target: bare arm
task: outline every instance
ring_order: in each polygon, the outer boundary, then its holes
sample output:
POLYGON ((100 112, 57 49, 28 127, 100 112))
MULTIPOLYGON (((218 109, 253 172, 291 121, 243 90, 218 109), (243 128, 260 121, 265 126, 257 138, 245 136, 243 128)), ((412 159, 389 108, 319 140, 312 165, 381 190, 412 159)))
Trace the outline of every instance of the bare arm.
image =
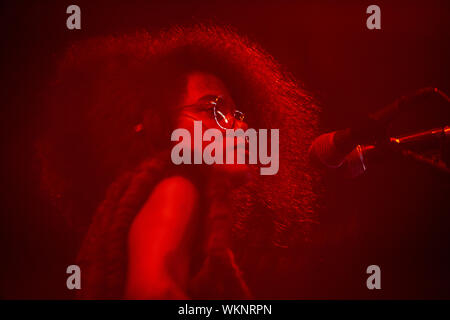
POLYGON ((177 258, 176 271, 182 281, 175 282, 168 270, 166 260, 169 254, 179 247, 188 224, 196 209, 198 198, 198 193, 194 185, 188 180, 182 177, 172 177, 164 180, 156 186, 152 193, 133 222, 130 231, 128 241, 128 268, 125 297, 129 299, 182 299, 187 298, 185 294, 185 285, 188 281, 187 277, 189 257, 188 252, 181 252, 177 258))

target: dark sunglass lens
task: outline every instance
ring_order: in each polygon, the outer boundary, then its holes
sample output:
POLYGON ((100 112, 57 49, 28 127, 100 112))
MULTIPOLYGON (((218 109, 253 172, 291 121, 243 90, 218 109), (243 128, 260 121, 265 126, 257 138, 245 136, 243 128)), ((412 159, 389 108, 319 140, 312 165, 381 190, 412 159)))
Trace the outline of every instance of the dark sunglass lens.
POLYGON ((235 111, 234 114, 235 119, 241 121, 243 121, 245 117, 244 113, 239 111, 235 111))

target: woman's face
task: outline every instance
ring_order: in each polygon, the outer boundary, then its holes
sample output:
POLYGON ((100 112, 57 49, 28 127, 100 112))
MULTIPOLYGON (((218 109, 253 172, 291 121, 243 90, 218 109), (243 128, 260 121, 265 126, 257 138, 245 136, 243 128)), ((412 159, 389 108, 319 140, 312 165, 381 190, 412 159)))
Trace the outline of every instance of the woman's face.
MULTIPOLYGON (((236 119, 236 112, 237 108, 228 90, 223 82, 217 77, 211 74, 198 72, 194 72, 187 75, 186 87, 185 92, 181 99, 178 121, 178 128, 184 128, 190 131, 193 141, 194 133, 194 121, 202 121, 202 132, 204 133, 207 129, 214 128, 220 130, 224 139, 235 139, 233 138, 226 138, 225 133, 225 128, 247 130, 247 124, 241 119, 236 119), (210 103, 217 97, 221 97, 222 101, 220 110, 214 113, 214 106, 210 103)), ((231 173, 243 173, 248 170, 248 165, 244 164, 229 164, 219 165, 215 164, 214 167, 220 170, 224 170, 231 173)), ((232 148, 226 149, 226 142, 222 140, 218 141, 224 146, 223 152, 225 161, 227 152, 233 152, 235 157, 237 152, 246 152, 241 149, 232 148)), ((203 148, 211 142, 203 142, 203 148)), ((202 154, 204 150, 193 150, 202 154)), ((236 146, 236 139, 234 144, 236 146)))

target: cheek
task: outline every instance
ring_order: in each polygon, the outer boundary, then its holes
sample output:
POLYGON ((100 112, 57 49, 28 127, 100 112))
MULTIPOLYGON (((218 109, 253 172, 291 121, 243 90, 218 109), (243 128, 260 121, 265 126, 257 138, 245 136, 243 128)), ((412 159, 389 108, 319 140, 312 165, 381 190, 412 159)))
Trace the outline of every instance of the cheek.
MULTIPOLYGON (((206 120, 204 123, 202 120, 202 133, 200 137, 194 136, 194 118, 184 116, 180 116, 177 122, 178 128, 183 128, 188 130, 191 138, 190 141, 185 141, 185 146, 186 148, 202 155, 205 147, 214 142, 211 141, 203 141, 203 134, 206 130, 210 128, 214 128, 218 129, 217 123, 213 120, 206 120), (194 141, 196 139, 201 141, 201 146, 195 146, 194 141)), ((237 159, 236 154, 238 151, 234 148, 227 150, 227 139, 231 146, 234 142, 224 137, 224 134, 221 138, 216 141, 212 139, 222 147, 222 152, 223 160, 224 164, 214 164, 213 166, 219 170, 230 173, 241 173, 246 171, 249 169, 248 160, 246 156, 245 164, 226 164, 226 156, 228 151, 233 154, 235 158, 235 163, 237 159)), ((237 141, 236 139, 233 144, 236 145, 237 141)), ((244 152, 246 151, 240 150, 238 152, 244 152)))
POLYGON ((230 178, 232 177, 234 178, 238 176, 244 175, 250 172, 250 166, 246 164, 225 164, 221 165, 214 165, 214 167, 218 170, 227 174, 230 174, 230 178))
POLYGON ((219 128, 213 116, 206 113, 206 112, 203 112, 199 113, 190 113, 186 115, 182 115, 178 118, 177 125, 178 128, 185 128, 193 132, 194 125, 194 121, 201 121, 202 123, 203 131, 204 131, 210 128, 215 128, 219 129, 219 128))

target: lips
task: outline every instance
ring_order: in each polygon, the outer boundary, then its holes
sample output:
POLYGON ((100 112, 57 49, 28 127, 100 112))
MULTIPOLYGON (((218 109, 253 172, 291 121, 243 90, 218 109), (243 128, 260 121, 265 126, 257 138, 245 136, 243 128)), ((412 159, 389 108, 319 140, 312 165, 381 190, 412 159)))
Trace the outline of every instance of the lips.
POLYGON ((246 143, 237 143, 239 144, 234 144, 234 145, 227 148, 226 151, 232 151, 237 150, 235 151, 241 150, 245 150, 245 151, 248 155, 248 149, 249 151, 248 144, 246 143))

